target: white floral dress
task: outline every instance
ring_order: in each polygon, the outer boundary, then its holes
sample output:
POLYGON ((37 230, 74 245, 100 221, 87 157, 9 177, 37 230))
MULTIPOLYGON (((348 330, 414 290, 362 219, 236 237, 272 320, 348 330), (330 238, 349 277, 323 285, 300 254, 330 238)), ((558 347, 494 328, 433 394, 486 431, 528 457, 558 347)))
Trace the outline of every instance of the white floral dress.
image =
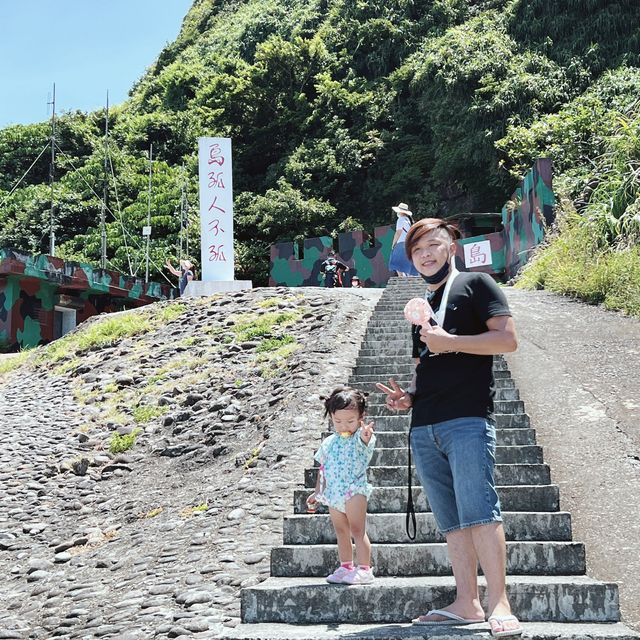
POLYGON ((373 433, 368 445, 361 440, 361 430, 359 429, 351 436, 346 438, 337 433, 331 435, 324 439, 315 455, 315 459, 320 463, 320 474, 319 493, 316 498, 319 502, 344 513, 346 501, 355 495, 363 495, 368 499, 373 489, 367 478, 367 468, 374 451, 376 437, 373 433))

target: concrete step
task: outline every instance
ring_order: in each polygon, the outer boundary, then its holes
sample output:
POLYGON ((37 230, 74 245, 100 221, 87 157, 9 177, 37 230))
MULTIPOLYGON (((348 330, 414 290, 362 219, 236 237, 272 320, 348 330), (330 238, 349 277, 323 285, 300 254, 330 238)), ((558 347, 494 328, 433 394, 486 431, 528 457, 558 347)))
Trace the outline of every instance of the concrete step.
MULTIPOLYGON (((405 639, 422 640, 433 638, 440 640, 486 640, 490 638, 488 622, 460 627, 442 626, 428 628, 396 623, 392 625, 366 624, 299 625, 276 623, 258 623, 256 624, 241 624, 232 629, 226 629, 224 637, 230 640, 240 639, 247 640, 335 640, 339 638, 346 638, 361 640, 401 640, 405 639)), ((580 623, 528 622, 523 637, 527 640, 638 640, 640 635, 621 623, 580 623)))
MULTIPOLYGON (((495 479, 498 486, 527 485, 550 485, 550 471, 548 465, 544 464, 496 464, 495 469, 495 479)), ((405 486, 407 482, 407 470, 406 466, 373 466, 368 469, 369 482, 374 486, 381 487, 392 487, 405 486)), ((305 469, 304 486, 310 488, 315 487, 317 477, 318 467, 305 469)), ((412 482, 413 486, 421 485, 414 467, 412 467, 412 482)))
MULTIPOLYGON (((571 517, 568 512, 547 513, 543 512, 503 512, 504 527, 507 540, 532 541, 554 540, 567 542, 572 540, 571 517)), ((283 543, 287 545, 328 544, 336 543, 335 533, 329 515, 316 513, 285 516, 283 524, 283 543)), ((392 514, 367 514, 367 534, 373 544, 407 542, 404 513, 392 514)), ((437 529, 433 513, 416 513, 416 543, 444 542, 444 537, 437 529)))
MULTIPOLYGON (((506 511, 530 511, 555 512, 559 510, 559 494, 558 485, 518 485, 497 487, 502 509, 506 511)), ((368 502, 368 513, 404 513, 406 508, 407 488, 403 486, 396 487, 374 487, 368 502)), ((294 513, 306 513, 306 500, 310 493, 310 489, 296 489, 294 493, 294 513)), ((417 486, 412 489, 416 513, 430 511, 421 487, 417 486)), ((320 504, 318 511, 322 513, 326 512, 326 508, 320 504)))
MULTIPOLYGON (((542 448, 537 445, 525 445, 521 446, 496 446, 496 464, 539 464, 543 463, 543 455, 542 448)), ((407 466, 407 446, 398 448, 384 448, 376 447, 373 454, 370 465, 371 467, 380 466, 407 466)))
MULTIPOLYGON (((586 571, 584 544, 575 542, 507 542, 507 575, 583 575, 586 571)), ((372 546, 372 565, 377 577, 389 576, 440 576, 453 575, 447 552, 446 543, 405 543, 387 544, 379 543, 372 546)), ((316 544, 312 545, 290 545, 273 548, 271 554, 271 577, 327 577, 339 564, 337 544, 316 544)))
MULTIPOLYGON (((536 445, 536 433, 534 429, 496 429, 497 446, 504 446, 536 445)), ((409 416, 406 416, 406 427, 404 430, 395 432, 387 431, 378 431, 376 435, 377 439, 376 446, 382 448, 399 448, 407 446, 409 422, 409 416)), ((333 432, 327 431, 322 433, 323 440, 333 432)))
MULTIPOLYGON (((374 404, 367 407, 367 415, 374 421, 376 432, 391 431, 399 431, 408 430, 410 417, 410 413, 406 412, 401 414, 387 409, 384 405, 374 404)), ((495 413, 496 429, 509 429, 530 428, 530 417, 526 413, 512 414, 495 413)))
MULTIPOLYGON (((359 375, 350 377, 348 383, 351 386, 369 394, 368 397, 368 402, 377 402, 382 404, 386 395, 377 389, 376 383, 389 384, 389 378, 393 378, 403 390, 408 388, 411 381, 412 374, 405 374, 401 376, 397 376, 393 374, 388 374, 384 375, 378 374, 379 375, 367 376, 359 375)), ((497 386, 495 400, 520 400, 519 389, 509 387, 497 386)))
MULTIPOLYGON (((373 584, 358 586, 330 585, 322 578, 270 578, 256 586, 244 589, 241 596, 241 612, 243 623, 274 622, 305 624, 370 623, 405 623, 432 608, 439 608, 449 605, 455 598, 455 584, 452 576, 438 577, 378 577, 373 584)), ((508 580, 507 589, 511 605, 522 621, 593 622, 619 622, 618 593, 617 585, 594 580, 585 576, 513 576, 508 580)), ((484 580, 479 578, 482 601, 486 599, 484 580)))
MULTIPOLYGON (((389 375, 389 369, 392 368, 394 374, 407 373, 413 373, 416 366, 414 362, 410 361, 403 363, 399 363, 395 365, 390 365, 387 363, 372 364, 358 365, 352 369, 352 376, 365 375, 375 375, 373 374, 389 375)), ((499 363, 494 363, 493 368, 494 372, 505 372, 509 371, 507 367, 502 365, 499 363)))
MULTIPOLYGON (((415 368, 415 364, 411 358, 410 352, 408 352, 405 360, 400 362, 396 365, 391 364, 387 365, 382 364, 379 371, 371 372, 365 375, 378 374, 384 375, 387 378, 409 373, 413 373, 413 369, 415 368)), ((498 370, 494 369, 493 374, 494 379, 506 378, 511 379, 512 377, 509 370, 501 369, 498 370)), ((386 343, 384 347, 380 347, 380 351, 383 355, 389 346, 386 343)), ((352 371, 351 376, 357 376, 360 372, 355 371, 356 367, 352 371)))
MULTIPOLYGON (((496 400, 494 403, 494 410, 495 414, 503 414, 520 415, 524 414, 524 403, 520 400, 496 400)), ((379 415, 379 412, 383 411, 388 414, 390 413, 382 402, 375 402, 367 403, 367 413, 371 416, 379 415)))

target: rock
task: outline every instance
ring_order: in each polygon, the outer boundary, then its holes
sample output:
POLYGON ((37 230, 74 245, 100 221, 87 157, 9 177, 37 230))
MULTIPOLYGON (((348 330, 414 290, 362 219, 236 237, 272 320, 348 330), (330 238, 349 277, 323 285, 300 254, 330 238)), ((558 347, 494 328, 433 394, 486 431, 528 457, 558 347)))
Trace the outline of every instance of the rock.
POLYGON ((89 459, 83 457, 82 459, 76 460, 71 463, 71 469, 74 474, 80 476, 84 476, 87 472, 89 465, 89 459))

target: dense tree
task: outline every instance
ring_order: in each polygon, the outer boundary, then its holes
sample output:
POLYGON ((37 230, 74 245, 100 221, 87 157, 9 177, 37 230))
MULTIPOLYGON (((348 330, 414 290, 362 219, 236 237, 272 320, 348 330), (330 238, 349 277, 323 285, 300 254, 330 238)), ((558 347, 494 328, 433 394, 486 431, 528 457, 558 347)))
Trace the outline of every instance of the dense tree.
MULTIPOLYGON (((618 220, 632 220, 636 201, 637 125, 640 52, 640 24, 635 0, 568 0, 561 2, 507 0, 196 0, 185 18, 180 33, 131 90, 128 101, 110 110, 109 176, 104 176, 103 113, 66 113, 58 120, 54 222, 61 255, 95 262, 99 259, 102 186, 108 181, 108 264, 129 273, 144 269, 141 227, 146 224, 148 203, 148 149, 153 144, 152 275, 157 278, 165 257, 177 253, 180 193, 185 187, 191 217, 197 220, 197 139, 201 136, 228 136, 233 138, 237 277, 265 283, 270 243, 389 222, 390 206, 400 200, 409 202, 418 215, 498 210, 522 173, 538 155, 552 156, 559 186, 593 215, 608 183, 617 196, 618 220)), ((28 250, 47 250, 51 202, 49 182, 49 123, 0 129, 0 242, 28 250), (16 189, 16 184, 33 163, 32 169, 16 189)), ((191 253, 198 257, 197 225, 192 224, 191 253)))

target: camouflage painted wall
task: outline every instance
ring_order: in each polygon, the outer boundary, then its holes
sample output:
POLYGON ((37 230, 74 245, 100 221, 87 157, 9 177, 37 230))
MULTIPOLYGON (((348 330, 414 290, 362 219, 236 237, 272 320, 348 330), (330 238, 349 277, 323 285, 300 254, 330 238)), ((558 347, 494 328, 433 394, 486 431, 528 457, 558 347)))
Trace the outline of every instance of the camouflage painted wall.
POLYGON ((157 283, 145 284, 142 279, 125 276, 115 271, 96 269, 87 264, 71 262, 45 255, 34 256, 9 249, 0 249, 0 349, 31 347, 51 341, 54 336, 54 319, 56 306, 76 311, 77 324, 98 313, 140 306, 159 300, 173 297, 175 290, 168 286, 157 283))
POLYGON ((554 219, 555 199, 552 188, 552 164, 550 159, 539 159, 525 176, 520 186, 514 193, 510 201, 506 203, 502 210, 505 241, 505 275, 507 279, 515 276, 518 271, 528 260, 531 254, 531 250, 542 241, 545 231, 552 223, 554 219))
MULTIPOLYGON (((373 242, 363 230, 339 234, 338 241, 337 256, 350 267, 344 278, 345 285, 349 287, 352 275, 357 275, 366 287, 383 287, 392 274, 387 268, 395 227, 385 226, 375 228, 373 242)), ((303 256, 299 258, 297 245, 293 243, 279 243, 271 246, 270 286, 323 286, 323 280, 320 265, 333 247, 332 237, 324 236, 305 240, 303 256)))
MULTIPOLYGON (((553 221, 555 200, 552 188, 552 168, 550 159, 539 159, 523 179, 520 185, 502 209, 502 229, 491 233, 462 238, 457 245, 457 263, 464 269, 464 245, 475 244, 485 240, 490 241, 491 255, 491 264, 484 264, 478 259, 476 264, 466 266, 467 270, 485 271, 503 280, 513 277, 527 261, 533 247, 541 242, 546 227, 553 221)), ((350 269, 345 278, 345 285, 349 286, 351 276, 357 274, 367 287, 384 287, 392 273, 387 268, 395 226, 389 226, 375 228, 373 243, 369 241, 369 235, 361 231, 339 234, 337 255, 350 269)), ((303 256, 299 257, 297 244, 288 242, 271 245, 270 286, 323 286, 323 280, 319 270, 321 263, 333 247, 332 239, 326 236, 304 240, 303 256)))

